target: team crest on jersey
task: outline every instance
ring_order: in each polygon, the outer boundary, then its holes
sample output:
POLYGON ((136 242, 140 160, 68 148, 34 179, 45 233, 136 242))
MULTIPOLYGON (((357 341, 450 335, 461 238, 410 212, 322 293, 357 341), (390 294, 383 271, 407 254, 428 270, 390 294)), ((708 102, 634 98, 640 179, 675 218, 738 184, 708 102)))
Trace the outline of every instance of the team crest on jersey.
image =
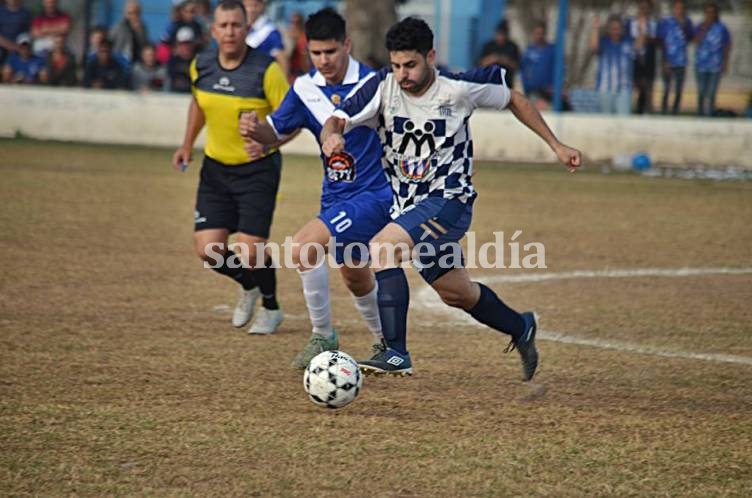
POLYGON ((427 177, 431 169, 431 160, 412 157, 401 157, 397 160, 397 164, 402 177, 412 181, 420 181, 427 177))
POLYGON ((355 180, 356 175, 355 158, 345 151, 335 154, 328 158, 326 170, 327 178, 332 182, 343 182, 350 183, 355 180))
POLYGON ((341 103, 342 99, 341 96, 335 93, 331 95, 330 99, 333 105, 337 106, 341 103))

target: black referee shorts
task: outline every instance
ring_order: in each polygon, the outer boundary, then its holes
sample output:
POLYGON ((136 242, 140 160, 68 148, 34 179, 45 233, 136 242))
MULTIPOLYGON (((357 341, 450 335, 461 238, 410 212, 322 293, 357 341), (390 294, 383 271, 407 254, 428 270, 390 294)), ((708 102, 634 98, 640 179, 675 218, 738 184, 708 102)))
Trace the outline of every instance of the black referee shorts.
POLYGON ((253 162, 235 166, 227 166, 205 155, 200 175, 195 212, 195 231, 210 229, 228 229, 230 233, 239 232, 268 239, 281 175, 281 154, 276 152, 271 155, 253 162))

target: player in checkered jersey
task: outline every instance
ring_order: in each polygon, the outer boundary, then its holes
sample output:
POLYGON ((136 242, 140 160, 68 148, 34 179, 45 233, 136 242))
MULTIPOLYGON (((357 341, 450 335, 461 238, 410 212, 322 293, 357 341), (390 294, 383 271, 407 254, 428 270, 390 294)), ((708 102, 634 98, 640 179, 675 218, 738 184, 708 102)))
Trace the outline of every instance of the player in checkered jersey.
POLYGON ((436 53, 433 47, 433 34, 425 22, 416 18, 407 18, 392 27, 387 34, 386 46, 390 54, 391 68, 380 71, 361 83, 326 122, 321 134, 322 152, 328 156, 344 151, 347 145, 342 134, 354 126, 367 125, 379 130, 384 151, 383 164, 390 179, 395 197, 391 222, 372 239, 372 258, 376 267, 382 328, 388 347, 359 364, 366 373, 412 374, 412 365, 406 342, 409 289, 403 270, 388 263, 404 261, 412 255, 422 277, 435 289, 446 304, 463 309, 480 322, 512 337, 506 351, 516 348, 521 355, 524 381, 532 379, 538 364, 538 353, 535 345, 536 319, 532 312, 519 313, 506 306, 493 291, 481 283, 471 281, 465 268, 459 242, 470 226, 476 193, 472 185, 473 147, 468 121, 475 108, 507 109, 548 144, 561 162, 573 172, 581 165, 580 152, 559 142, 533 105, 521 94, 508 88, 504 82, 504 70, 497 66, 456 74, 443 73, 435 68, 436 53))

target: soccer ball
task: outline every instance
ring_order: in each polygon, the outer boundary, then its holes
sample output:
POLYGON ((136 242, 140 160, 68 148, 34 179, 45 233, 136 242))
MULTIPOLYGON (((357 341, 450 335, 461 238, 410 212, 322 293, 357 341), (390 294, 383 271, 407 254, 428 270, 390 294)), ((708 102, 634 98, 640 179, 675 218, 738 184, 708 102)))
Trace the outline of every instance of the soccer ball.
POLYGON ((357 396, 362 386, 363 378, 357 363, 352 357, 342 351, 324 351, 312 359, 304 373, 304 388, 311 401, 318 406, 334 409, 341 408, 352 402, 357 396))

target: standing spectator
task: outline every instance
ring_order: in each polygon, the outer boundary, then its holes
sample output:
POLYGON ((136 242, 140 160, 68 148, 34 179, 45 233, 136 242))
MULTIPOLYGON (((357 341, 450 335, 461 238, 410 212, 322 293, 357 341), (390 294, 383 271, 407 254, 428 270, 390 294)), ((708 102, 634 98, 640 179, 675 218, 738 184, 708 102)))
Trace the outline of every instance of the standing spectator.
POLYGON ((6 5, 0 4, 0 68, 3 65, 9 53, 16 51, 17 47, 15 41, 20 34, 29 32, 31 24, 31 15, 28 10, 23 7, 20 0, 6 0, 6 5))
POLYGON ((44 59, 33 54, 31 47, 31 39, 28 33, 23 33, 16 38, 15 43, 17 47, 17 51, 10 54, 7 59, 2 71, 2 79, 5 83, 28 84, 33 84, 39 81, 41 73, 44 71, 45 63, 44 59))
POLYGON ((608 20, 605 36, 599 38, 601 24, 599 16, 594 19, 590 43, 591 50, 598 54, 598 63, 596 89, 599 93, 601 113, 606 113, 624 115, 630 114, 633 76, 634 50, 632 41, 625 35, 624 26, 619 16, 611 16, 608 20))
POLYGON ((672 15, 663 19, 659 26, 658 35, 659 45, 662 50, 662 68, 664 88, 662 100, 662 114, 668 114, 668 102, 672 84, 674 85, 674 99, 672 107, 672 114, 678 114, 680 107, 688 60, 687 55, 687 47, 693 36, 693 29, 692 22, 686 15, 684 0, 674 0, 672 4, 672 15))
POLYGON ((151 45, 145 45, 142 49, 139 61, 134 64, 132 74, 132 86, 134 90, 144 91, 147 90, 160 90, 164 89, 167 79, 167 73, 165 67, 160 65, 156 59, 155 48, 151 45))
POLYGON ((554 46, 546 41, 546 25, 543 20, 534 22, 532 32, 532 41, 523 54, 521 66, 521 77, 525 93, 540 109, 542 103, 546 108, 552 100, 553 92, 555 59, 554 46))
POLYGON ((304 17, 300 12, 294 12, 290 18, 290 23, 286 35, 287 40, 285 44, 288 48, 289 71, 288 80, 292 83, 296 77, 306 74, 309 71, 311 66, 308 53, 307 42, 304 25, 304 17))
POLYGON ((728 29, 719 19, 719 6, 714 2, 710 2, 705 5, 703 22, 697 27, 694 41, 697 45, 695 62, 698 93, 698 114, 702 116, 712 116, 715 112, 716 96, 721 75, 726 72, 731 48, 731 38, 728 29))
POLYGON ((192 90, 192 83, 190 73, 190 66, 196 54, 196 45, 193 31, 187 27, 183 27, 176 33, 176 45, 174 51, 167 64, 167 70, 169 81, 169 89, 171 92, 184 93, 190 93, 192 90))
POLYGON ((205 44, 205 34, 201 24, 196 18, 197 11, 196 4, 193 0, 173 0, 174 10, 173 21, 170 23, 160 39, 160 43, 157 48, 157 59, 162 64, 167 63, 172 54, 172 50, 175 46, 177 33, 183 28, 187 28, 191 31, 194 42, 198 44, 198 49, 201 49, 205 44))
POLYGON ((266 4, 266 0, 244 0, 243 3, 246 9, 250 28, 246 40, 246 44, 252 48, 259 50, 266 53, 275 59, 282 69, 285 74, 289 74, 289 65, 285 53, 285 49, 282 34, 270 18, 264 14, 266 4))
POLYGON ((142 47, 149 43, 148 31, 141 17, 141 7, 138 0, 128 0, 125 5, 124 10, 124 18, 114 25, 110 31, 109 36, 113 44, 113 52, 121 54, 131 63, 139 60, 142 47))
POLYGON ((112 49, 112 42, 106 38, 99 43, 95 58, 87 60, 85 68, 84 82, 83 86, 87 88, 110 89, 128 89, 127 71, 113 56, 112 49))
MULTIPOLYGON (((104 40, 108 39, 107 29, 103 26, 94 26, 89 33, 89 51, 86 57, 86 62, 97 59, 99 52, 99 48, 104 40)), ((113 50, 111 55, 113 59, 127 71, 130 69, 130 60, 124 55, 113 50)))
POLYGON ((64 35, 55 35, 53 47, 47 57, 46 66, 46 70, 43 74, 42 79, 43 83, 53 86, 77 86, 77 76, 76 71, 77 67, 74 55, 66 48, 66 39, 64 35))
POLYGON ((68 14, 58 9, 57 0, 43 0, 43 12, 39 15, 33 18, 32 23, 31 34, 34 41, 34 52, 38 54, 47 52, 52 49, 55 35, 63 35, 67 38, 71 28, 71 19, 68 14))
POLYGON ((506 69, 505 82, 509 88, 514 88, 514 79, 515 73, 520 65, 520 51, 518 45, 509 38, 509 32, 507 20, 501 20, 497 26, 494 39, 487 42, 483 45, 478 66, 484 67, 495 65, 499 65, 506 69))
POLYGON ((640 114, 651 113, 653 108, 653 90, 656 68, 656 44, 658 24, 653 15, 653 5, 652 0, 639 0, 638 5, 638 15, 627 22, 627 34, 634 42, 635 57, 634 66, 634 84, 638 93, 636 112, 640 114))

